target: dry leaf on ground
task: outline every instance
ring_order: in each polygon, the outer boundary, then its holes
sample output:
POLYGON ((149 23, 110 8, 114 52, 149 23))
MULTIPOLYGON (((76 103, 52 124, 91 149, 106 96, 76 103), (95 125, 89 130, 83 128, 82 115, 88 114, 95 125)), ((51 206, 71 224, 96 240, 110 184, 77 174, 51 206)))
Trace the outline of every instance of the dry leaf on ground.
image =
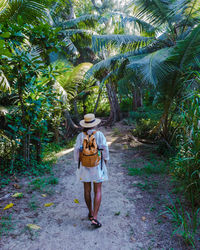
POLYGON ((146 219, 146 217, 144 216, 142 216, 142 220, 145 221, 146 219))
POLYGON ((134 241, 133 242, 137 240, 132 236, 130 239, 132 240, 130 241, 134 241))
POLYGON ((3 208, 5 210, 10 208, 14 206, 14 204, 12 203, 10 203, 3 208))
POLYGON ((11 196, 17 198, 18 197, 22 197, 23 195, 23 193, 16 193, 11 196))
POLYGON ((37 230, 41 228, 35 224, 27 224, 27 226, 28 228, 37 230))
POLYGON ((44 204, 45 207, 49 207, 53 205, 55 203, 48 203, 44 204))
POLYGON ((19 184, 16 183, 12 185, 17 189, 20 189, 21 188, 19 184))

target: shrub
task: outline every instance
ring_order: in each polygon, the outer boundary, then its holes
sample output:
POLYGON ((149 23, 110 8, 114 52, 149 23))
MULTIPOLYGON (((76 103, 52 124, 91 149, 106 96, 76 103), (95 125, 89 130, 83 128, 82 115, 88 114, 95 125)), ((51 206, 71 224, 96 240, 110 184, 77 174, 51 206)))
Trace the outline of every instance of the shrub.
POLYGON ((157 121, 155 120, 149 119, 151 118, 147 118, 145 119, 143 118, 141 119, 137 122, 136 127, 132 132, 134 136, 137 136, 141 138, 145 138, 154 139, 156 136, 156 134, 151 134, 150 132, 152 129, 157 123, 157 121))
POLYGON ((132 98, 125 98, 121 100, 120 106, 120 110, 123 112, 127 112, 132 110, 132 106, 133 106, 132 102, 133 102, 132 98))
POLYGON ((178 152, 176 156, 171 159, 171 171, 172 175, 180 181, 180 185, 187 195, 191 201, 200 204, 200 198, 199 194, 200 190, 200 119, 200 97, 197 93, 189 102, 183 104, 181 119, 182 119, 182 132, 179 136, 179 141, 178 152))

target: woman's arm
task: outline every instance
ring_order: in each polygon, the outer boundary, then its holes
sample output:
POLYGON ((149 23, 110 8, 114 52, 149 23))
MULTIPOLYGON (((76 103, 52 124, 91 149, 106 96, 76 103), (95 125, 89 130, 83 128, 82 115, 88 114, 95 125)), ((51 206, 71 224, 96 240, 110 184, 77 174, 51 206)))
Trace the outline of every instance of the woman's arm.
POLYGON ((74 147, 74 161, 77 163, 79 159, 79 151, 81 143, 81 135, 80 133, 77 137, 75 146, 74 147))
POLYGON ((104 136, 102 132, 100 132, 100 147, 102 150, 103 158, 105 162, 106 164, 109 159, 109 151, 105 136, 104 136))

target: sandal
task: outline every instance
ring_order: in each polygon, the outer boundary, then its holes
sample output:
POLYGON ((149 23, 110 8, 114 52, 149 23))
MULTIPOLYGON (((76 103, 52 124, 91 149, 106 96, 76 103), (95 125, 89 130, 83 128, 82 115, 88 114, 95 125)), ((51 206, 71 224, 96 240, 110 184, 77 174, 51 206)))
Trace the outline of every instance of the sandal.
POLYGON ((95 226, 95 228, 98 228, 102 226, 102 225, 98 220, 94 219, 91 220, 94 221, 96 223, 91 222, 93 223, 90 225, 95 226))
POLYGON ((89 214, 88 213, 88 218, 91 222, 93 220, 93 216, 89 214))

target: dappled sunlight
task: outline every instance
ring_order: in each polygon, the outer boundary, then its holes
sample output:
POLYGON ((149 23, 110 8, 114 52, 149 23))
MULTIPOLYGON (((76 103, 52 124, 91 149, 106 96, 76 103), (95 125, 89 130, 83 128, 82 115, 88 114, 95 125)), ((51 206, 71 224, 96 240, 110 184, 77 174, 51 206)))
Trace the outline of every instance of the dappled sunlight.
POLYGON ((109 147, 113 142, 111 141, 109 141, 107 143, 109 147))
POLYGON ((188 1, 176 0, 164 1, 141 0, 27 1, 11 1, 1 0, 0 5, 0 145, 0 250, 15 249, 121 249, 200 249, 200 175, 199 171, 200 149, 200 90, 199 86, 200 72, 199 54, 200 50, 200 0, 188 1), (102 223, 102 228, 95 230, 91 226, 91 217, 96 218, 99 210, 98 218, 102 223), (104 181, 102 205, 98 194, 104 181))
MULTIPOLYGON (((59 158, 70 153, 74 151, 74 147, 67 149, 65 149, 55 154, 55 157, 59 158)), ((107 144, 108 142, 108 146, 109 146, 114 142, 112 141, 108 141, 107 144)))
POLYGON ((60 157, 72 152, 74 150, 74 146, 73 148, 67 149, 65 149, 61 151, 55 155, 57 158, 61 158, 60 157))
MULTIPOLYGON (((124 139, 127 139, 122 137, 124 136, 119 135, 121 136, 115 136, 105 135, 107 139, 107 143, 110 148, 113 144, 118 144, 121 148, 122 146, 124 150, 132 148, 134 148, 138 147, 142 145, 143 144, 137 141, 134 142, 134 146, 130 141, 124 139)), ((64 149, 57 153, 55 155, 56 158, 59 158, 70 153, 74 151, 74 147, 68 149, 64 149)))

